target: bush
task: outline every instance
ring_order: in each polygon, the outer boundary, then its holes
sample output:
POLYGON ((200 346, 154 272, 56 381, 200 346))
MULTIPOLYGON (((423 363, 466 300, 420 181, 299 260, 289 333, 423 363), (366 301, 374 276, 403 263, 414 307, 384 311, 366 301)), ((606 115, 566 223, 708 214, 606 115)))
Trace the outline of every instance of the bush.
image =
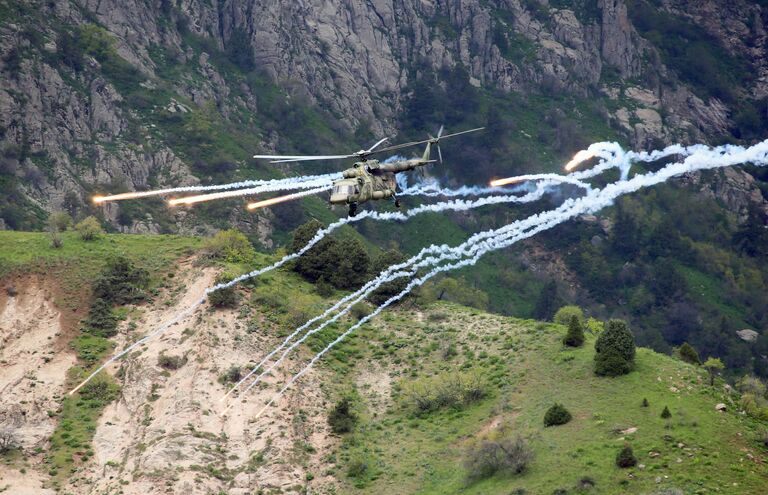
POLYGON ((50 229, 49 228, 48 233, 51 242, 51 246, 56 249, 63 247, 63 240, 60 232, 56 230, 50 229))
POLYGON ((91 406, 102 407, 118 397, 120 390, 119 386, 113 382, 111 378, 105 377, 94 379, 80 389, 80 396, 86 400, 92 402, 91 406))
POLYGON ((627 361, 615 350, 609 350, 605 352, 596 354, 595 359, 595 374, 602 376, 614 377, 631 373, 633 366, 627 361))
POLYGON ((170 370, 177 370, 186 363, 186 358, 181 356, 172 356, 161 353, 158 357, 158 365, 163 368, 170 370))
POLYGON ((634 455, 632 448, 628 444, 622 448, 622 450, 617 454, 615 464, 620 468, 627 468, 635 466, 637 463, 637 459, 634 455))
POLYGON ((346 397, 339 401, 329 413, 328 422, 334 434, 338 434, 347 433, 352 431, 358 419, 356 414, 354 413, 352 401, 350 398, 346 397))
POLYGON ((565 345, 573 347, 579 347, 583 345, 584 341, 584 333, 582 325, 577 315, 573 314, 571 317, 568 327, 568 331, 563 341, 565 345))
POLYGON ((691 345, 686 342, 684 342, 678 350, 678 354, 682 360, 691 364, 699 365, 701 362, 699 356, 697 352, 691 345))
POLYGON ((96 239, 104 232, 98 219, 92 215, 79 222, 75 227, 75 229, 79 234, 82 240, 87 241, 91 241, 96 239))
POLYGON ((361 460, 355 460, 350 463, 347 472, 348 477, 353 478, 358 478, 362 477, 367 473, 368 469, 367 463, 361 460))
POLYGON ((117 327, 118 319, 113 314, 111 305, 102 298, 97 298, 91 306, 88 316, 84 323, 83 331, 90 334, 102 337, 108 338, 117 334, 117 327))
POLYGON ((643 406, 641 407, 649 407, 649 400, 648 402, 647 398, 644 398, 641 405, 643 406))
POLYGON ((524 472, 534 455, 532 450, 521 437, 502 437, 497 438, 493 437, 482 439, 471 444, 467 450, 464 463, 467 471, 467 477, 471 480, 477 480, 486 478, 498 473, 511 474, 519 474, 524 472))
POLYGON ((353 305, 350 311, 351 315, 358 321, 369 315, 371 313, 371 309, 369 305, 362 302, 360 302, 353 305))
POLYGON ((149 283, 149 273, 145 269, 136 267, 128 258, 120 256, 109 259, 106 266, 94 284, 94 294, 97 298, 101 298, 113 304, 125 304, 138 302, 146 299, 145 291, 149 283))
POLYGON ((560 308, 555 314, 553 320, 554 322, 565 326, 570 324, 572 317, 577 317, 582 326, 585 322, 584 315, 582 310, 580 307, 573 305, 568 305, 560 308))
POLYGON ((403 388, 403 396, 407 405, 417 413, 426 413, 448 407, 461 407, 480 400, 486 395, 485 386, 479 375, 472 373, 447 373, 432 377, 415 380, 405 384, 403 388))
POLYGON ((661 418, 663 419, 667 419, 671 418, 672 415, 670 411, 667 406, 665 406, 661 414, 661 418))
MULTIPOLYGON (((208 294, 208 299, 211 305, 216 308, 233 308, 238 306, 240 300, 240 296, 233 285, 232 287, 220 288, 208 294)), ((229 275, 221 273, 217 276, 215 280, 216 285, 227 282, 232 279, 229 275)))
POLYGON ((0 453, 5 453, 18 448, 18 440, 15 431, 8 427, 3 427, 5 428, 0 429, 0 453))
POLYGON ((233 365, 226 372, 219 376, 218 382, 222 384, 233 383, 238 383, 241 379, 241 368, 237 366, 233 365))
POLYGON ((203 251, 205 256, 210 259, 222 260, 233 263, 248 263, 252 262, 255 256, 255 251, 252 244, 243 233, 235 229, 230 229, 218 232, 212 237, 205 240, 203 251))
POLYGON ((71 227, 72 223, 72 218, 67 212, 59 211, 50 214, 48 218, 48 223, 49 229, 53 230, 57 232, 65 232, 71 227))
POLYGON ((571 414, 563 405, 556 403, 546 411, 544 418, 544 423, 545 427, 560 425, 568 423, 572 418, 571 414))

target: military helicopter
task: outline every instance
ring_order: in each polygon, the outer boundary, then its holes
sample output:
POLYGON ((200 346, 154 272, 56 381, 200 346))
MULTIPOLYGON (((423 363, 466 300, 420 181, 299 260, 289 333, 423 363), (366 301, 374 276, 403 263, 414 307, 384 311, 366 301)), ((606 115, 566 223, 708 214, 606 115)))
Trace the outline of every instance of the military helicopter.
POLYGON ((352 167, 343 171, 343 178, 334 181, 329 201, 331 205, 348 205, 350 216, 355 216, 360 204, 372 200, 393 199, 395 207, 401 206, 397 196, 397 183, 394 174, 410 171, 438 161, 430 159, 431 145, 437 146, 440 164, 443 160, 439 145, 439 140, 485 129, 483 127, 442 135, 443 126, 441 126, 436 137, 430 135, 427 140, 409 142, 378 149, 377 148, 389 138, 383 138, 369 148, 345 155, 253 155, 257 159, 269 159, 271 163, 281 163, 320 160, 329 160, 353 158, 358 159, 352 167), (389 152, 426 143, 425 150, 421 158, 381 162, 375 159, 368 160, 369 155, 389 152))

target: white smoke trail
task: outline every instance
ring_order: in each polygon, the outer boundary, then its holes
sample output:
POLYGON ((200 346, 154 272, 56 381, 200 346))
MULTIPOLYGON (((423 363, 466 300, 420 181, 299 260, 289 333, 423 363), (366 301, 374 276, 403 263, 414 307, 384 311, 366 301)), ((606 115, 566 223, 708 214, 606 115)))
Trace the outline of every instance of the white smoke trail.
MULTIPOLYGON (((423 250, 407 262, 389 267, 375 278, 356 291, 344 297, 333 306, 320 315, 313 318, 298 328, 292 333, 276 348, 266 356, 245 376, 229 390, 221 400, 226 398, 277 353, 284 348, 294 338, 312 324, 328 316, 344 304, 357 297, 348 307, 348 308, 360 301, 383 284, 396 278, 412 275, 410 272, 398 272, 398 276, 392 276, 394 272, 409 267, 429 254, 442 251, 448 246, 432 246, 423 249, 423 250)), ((404 213, 397 212, 379 213, 374 212, 368 217, 373 219, 405 221, 409 218, 425 211, 465 210, 486 205, 512 202, 517 203, 525 203, 535 201, 541 198, 554 182, 540 182, 535 191, 523 196, 494 196, 472 201, 461 200, 422 206, 404 213)), ((252 387, 276 365, 273 365, 267 370, 249 386, 248 390, 252 387)), ((313 331, 314 334, 326 325, 313 331)), ((336 315, 336 320, 341 315, 336 315)))
POLYGON ((335 178, 323 178, 309 180, 276 182, 260 185, 256 187, 199 195, 182 197, 169 200, 170 205, 194 204, 199 202, 231 198, 252 195, 264 192, 269 192, 299 189, 311 189, 330 185, 335 178))
POLYGON ((748 148, 729 145, 713 149, 702 147, 692 150, 684 161, 668 165, 654 173, 637 175, 628 180, 623 180, 610 184, 602 189, 589 192, 586 196, 578 199, 569 199, 560 207, 555 210, 532 216, 539 220, 538 225, 527 231, 521 231, 516 235, 505 239, 493 238, 483 241, 473 256, 455 263, 437 267, 419 279, 411 281, 402 292, 394 296, 339 336, 322 350, 303 368, 291 378, 279 392, 275 394, 256 416, 258 417, 281 396, 327 352, 356 329, 377 315, 387 306, 403 297, 415 287, 441 272, 475 264, 486 253, 507 247, 519 241, 560 224, 578 215, 597 211, 611 204, 619 196, 661 183, 673 177, 693 171, 724 167, 747 162, 762 166, 768 164, 768 140, 748 148))
POLYGON ((107 201, 114 201, 124 199, 135 199, 147 197, 180 193, 210 191, 238 189, 249 187, 278 187, 285 185, 301 184, 305 182, 318 181, 330 182, 338 179, 342 177, 342 173, 333 173, 320 175, 292 177, 278 179, 260 180, 249 180, 225 184, 201 186, 186 186, 148 191, 143 191, 104 196, 96 196, 93 198, 95 202, 99 203, 107 201))

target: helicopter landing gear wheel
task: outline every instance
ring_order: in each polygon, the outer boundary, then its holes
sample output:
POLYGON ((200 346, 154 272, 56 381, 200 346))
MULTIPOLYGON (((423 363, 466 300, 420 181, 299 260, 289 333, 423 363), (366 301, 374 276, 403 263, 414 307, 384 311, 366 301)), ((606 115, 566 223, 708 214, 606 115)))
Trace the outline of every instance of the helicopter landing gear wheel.
POLYGON ((352 217, 356 216, 357 212, 358 204, 356 203, 351 203, 349 206, 349 214, 348 212, 349 217, 352 217))
POLYGON ((395 198, 394 202, 394 206, 397 208, 400 208, 401 204, 399 200, 400 199, 395 198))

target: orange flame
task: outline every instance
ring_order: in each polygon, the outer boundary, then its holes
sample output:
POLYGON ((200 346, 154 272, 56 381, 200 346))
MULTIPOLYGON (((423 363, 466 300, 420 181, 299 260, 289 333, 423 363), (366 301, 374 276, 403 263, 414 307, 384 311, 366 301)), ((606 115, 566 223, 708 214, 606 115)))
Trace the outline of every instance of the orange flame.
POLYGON ((523 176, 519 176, 517 177, 511 177, 500 179, 493 180, 489 183, 491 187, 498 187, 516 183, 523 182, 528 179, 523 176))
POLYGON ((233 191, 227 191, 215 193, 197 195, 171 199, 167 203, 171 206, 184 205, 190 205, 196 203, 241 196, 257 192, 253 190, 235 190, 233 191))
POLYGON ((92 201, 97 204, 110 201, 115 201, 135 199, 160 195, 167 194, 174 191, 167 189, 138 192, 131 192, 105 196, 97 195, 92 197, 92 201))
POLYGON ((248 204, 247 207, 249 210, 253 210, 296 199, 306 196, 319 193, 329 189, 333 186, 326 186, 318 188, 300 192, 260 201, 248 204))
POLYGON ((573 158, 565 165, 565 170, 569 172, 585 161, 590 159, 596 156, 594 152, 586 150, 581 150, 575 154, 573 158))

